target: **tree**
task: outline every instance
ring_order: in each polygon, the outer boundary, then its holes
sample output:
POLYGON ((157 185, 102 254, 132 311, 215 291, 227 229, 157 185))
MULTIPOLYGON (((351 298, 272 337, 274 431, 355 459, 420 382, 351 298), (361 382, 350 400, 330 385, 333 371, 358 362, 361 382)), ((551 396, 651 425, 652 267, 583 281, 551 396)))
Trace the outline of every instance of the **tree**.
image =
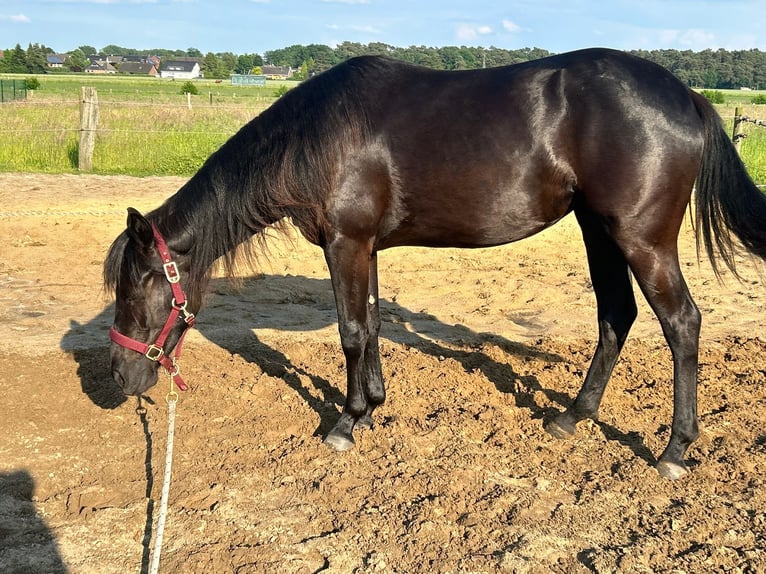
POLYGON ((90 62, 86 56, 82 49, 78 48, 69 54, 69 57, 67 61, 67 65, 71 71, 82 71, 86 69, 90 64, 90 62))
POLYGON ((202 52, 195 48, 191 47, 186 50, 186 54, 188 57, 197 58, 202 58, 203 56, 202 52))
POLYGON ((725 98, 724 94, 720 91, 716 90, 717 91, 709 90, 702 90, 700 94, 707 99, 712 103, 717 104, 721 104, 725 103, 725 98))
POLYGON ((190 81, 186 81, 182 86, 180 92, 181 94, 185 94, 198 95, 199 91, 197 87, 194 83, 190 81))
POLYGON ((304 61, 301 65, 298 71, 293 74, 292 78, 299 81, 307 79, 309 76, 309 71, 313 66, 313 60, 309 59, 308 61, 304 61))
POLYGON ((96 48, 92 46, 88 45, 82 45, 77 48, 72 52, 74 52, 78 50, 85 56, 96 55, 98 52, 96 48))
POLYGON ((238 56, 236 65, 234 71, 239 74, 250 74, 255 65, 252 55, 243 54, 243 55, 238 56))
POLYGON ((244 54, 237 57, 237 63, 233 70, 237 73, 242 74, 248 74, 252 73, 259 74, 262 72, 255 72, 254 69, 259 68, 263 65, 263 60, 261 56, 257 54, 244 54))
POLYGON ((26 54, 19 44, 17 44, 10 53, 10 56, 7 52, 3 60, 4 66, 3 71, 7 73, 27 73, 26 58, 26 54))
POLYGON ((107 56, 114 55, 127 55, 136 52, 136 50, 129 49, 121 47, 117 45, 106 45, 99 53, 107 56))
POLYGON ((32 44, 30 43, 25 54, 26 70, 30 73, 36 74, 41 73, 45 73, 47 70, 47 58, 44 49, 38 44, 32 44))
POLYGON ((224 77, 224 73, 222 70, 221 62, 217 56, 211 52, 206 54, 202 63, 202 69, 206 78, 220 78, 224 77))

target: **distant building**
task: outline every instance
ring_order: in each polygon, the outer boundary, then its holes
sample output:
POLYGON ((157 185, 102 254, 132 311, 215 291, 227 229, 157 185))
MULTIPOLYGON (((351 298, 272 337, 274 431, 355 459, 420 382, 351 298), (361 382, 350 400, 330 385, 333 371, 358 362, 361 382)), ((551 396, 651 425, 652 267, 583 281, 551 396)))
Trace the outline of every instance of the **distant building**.
POLYGON ((261 67, 262 69, 262 73, 269 79, 280 80, 284 80, 290 78, 293 74, 294 70, 290 67, 278 66, 265 65, 261 67))
POLYGON ((96 74, 116 74, 117 70, 111 63, 103 61, 96 61, 83 70, 87 73, 96 74))
POLYGON ((193 61, 172 60, 163 62, 160 72, 160 77, 164 78, 181 79, 194 79, 203 77, 200 68, 199 62, 193 61))
POLYGON ((48 54, 46 57, 47 63, 48 68, 63 68, 65 64, 67 57, 65 54, 48 54))
POLYGON ((156 76, 158 72, 154 64, 143 62, 134 62, 124 61, 118 68, 119 73, 123 73, 133 75, 139 75, 156 76))

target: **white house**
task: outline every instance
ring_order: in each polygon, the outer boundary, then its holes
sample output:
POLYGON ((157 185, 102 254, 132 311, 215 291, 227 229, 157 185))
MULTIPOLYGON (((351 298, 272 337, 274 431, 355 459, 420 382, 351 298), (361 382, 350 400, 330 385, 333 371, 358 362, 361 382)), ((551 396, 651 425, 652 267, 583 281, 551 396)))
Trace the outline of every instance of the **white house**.
POLYGON ((161 66, 160 77, 164 78, 181 79, 194 79, 202 77, 202 75, 199 63, 195 61, 182 61, 173 60, 169 61, 164 61, 161 66))

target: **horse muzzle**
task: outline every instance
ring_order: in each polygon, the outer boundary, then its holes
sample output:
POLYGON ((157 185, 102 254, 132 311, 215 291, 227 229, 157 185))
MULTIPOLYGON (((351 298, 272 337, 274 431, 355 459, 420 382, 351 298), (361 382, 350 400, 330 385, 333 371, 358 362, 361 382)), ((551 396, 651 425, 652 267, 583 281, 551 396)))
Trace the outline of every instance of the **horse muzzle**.
POLYGON ((139 396, 158 382, 158 375, 159 365, 139 355, 131 360, 125 358, 124 350, 114 343, 111 354, 111 371, 113 379, 125 395, 132 396, 139 396))

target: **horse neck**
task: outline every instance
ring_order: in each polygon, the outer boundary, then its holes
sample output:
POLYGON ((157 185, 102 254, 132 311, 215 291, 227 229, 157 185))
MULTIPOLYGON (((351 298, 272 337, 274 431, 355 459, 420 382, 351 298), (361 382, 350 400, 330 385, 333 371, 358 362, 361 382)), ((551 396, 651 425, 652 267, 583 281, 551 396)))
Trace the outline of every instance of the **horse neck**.
POLYGON ((268 201, 255 201, 249 195, 250 190, 220 177, 211 177, 204 168, 194 176, 155 213, 168 235, 167 240, 172 249, 176 250, 189 268, 189 299, 200 301, 205 287, 216 262, 221 261, 226 276, 234 276, 238 262, 247 261, 256 258, 249 240, 255 235, 261 235, 264 229, 284 216, 276 210, 272 209, 268 201))

